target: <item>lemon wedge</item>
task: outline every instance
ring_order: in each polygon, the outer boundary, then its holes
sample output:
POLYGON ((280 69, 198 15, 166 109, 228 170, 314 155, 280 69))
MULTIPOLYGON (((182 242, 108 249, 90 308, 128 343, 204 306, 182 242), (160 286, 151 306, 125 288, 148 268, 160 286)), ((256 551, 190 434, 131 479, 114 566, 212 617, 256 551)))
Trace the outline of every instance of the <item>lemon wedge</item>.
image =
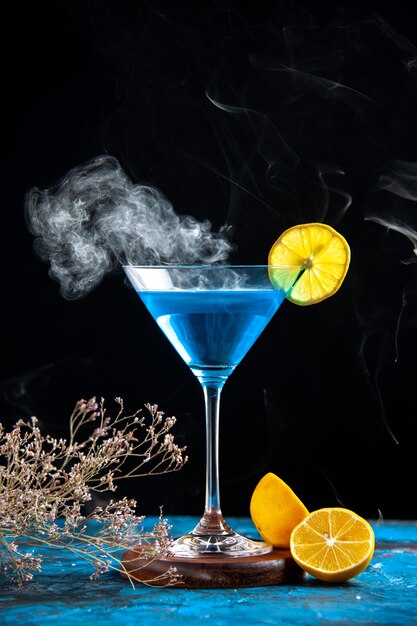
POLYGON ((294 527, 308 515, 308 510, 288 485, 276 475, 270 472, 261 479, 253 491, 250 504, 250 514, 253 522, 259 533, 264 540, 276 547, 288 548, 290 543, 290 536, 294 527))

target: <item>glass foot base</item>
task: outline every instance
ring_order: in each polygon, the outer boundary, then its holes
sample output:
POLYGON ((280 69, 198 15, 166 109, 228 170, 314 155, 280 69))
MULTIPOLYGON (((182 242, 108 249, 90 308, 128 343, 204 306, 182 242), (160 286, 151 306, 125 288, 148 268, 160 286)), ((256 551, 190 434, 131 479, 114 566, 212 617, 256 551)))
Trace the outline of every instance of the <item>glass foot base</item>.
POLYGON ((187 558, 192 558, 206 556, 247 557, 263 555, 272 551, 272 546, 262 541, 257 541, 243 536, 237 533, 218 535, 197 535, 192 532, 177 539, 173 544, 170 550, 171 554, 176 557, 187 558))

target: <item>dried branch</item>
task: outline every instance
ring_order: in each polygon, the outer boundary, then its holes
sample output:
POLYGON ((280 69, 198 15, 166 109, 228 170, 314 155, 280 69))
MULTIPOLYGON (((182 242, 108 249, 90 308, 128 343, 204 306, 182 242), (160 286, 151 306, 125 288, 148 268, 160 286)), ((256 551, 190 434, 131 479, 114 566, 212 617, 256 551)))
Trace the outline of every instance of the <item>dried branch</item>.
MULTIPOLYGON (((111 500, 105 507, 97 507, 87 515, 84 511, 86 502, 91 501, 93 492, 116 491, 115 481, 122 479, 178 471, 187 460, 184 447, 179 447, 170 432, 176 421, 174 417, 165 417, 156 405, 146 405, 147 416, 138 411, 131 415, 124 415, 123 400, 116 398, 118 409, 115 417, 108 417, 103 398, 98 404, 95 398, 78 401, 70 418, 68 441, 41 434, 36 417, 27 422, 20 420, 9 433, 0 425, 0 570, 7 577, 20 585, 32 579, 34 572, 41 571, 42 556, 25 548, 48 549, 68 549, 94 566, 93 579, 109 569, 121 570, 129 577, 119 559, 120 552, 131 546, 144 546, 144 553, 158 559, 167 554, 172 543, 169 524, 162 516, 150 531, 144 531, 144 517, 135 515, 136 501, 132 499, 111 500), (90 426, 87 436, 79 442, 76 435, 90 426), (127 460, 133 460, 133 468, 125 468, 127 460)), ((173 584, 178 576, 174 570, 167 569, 166 584, 173 584)))

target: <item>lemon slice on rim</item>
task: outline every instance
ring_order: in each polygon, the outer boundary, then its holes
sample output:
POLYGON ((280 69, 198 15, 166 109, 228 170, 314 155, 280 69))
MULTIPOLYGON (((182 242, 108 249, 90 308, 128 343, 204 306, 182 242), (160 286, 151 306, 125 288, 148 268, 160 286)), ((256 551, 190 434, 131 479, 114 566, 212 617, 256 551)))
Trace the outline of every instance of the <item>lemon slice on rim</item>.
POLYGON ((350 262, 350 248, 344 237, 328 225, 320 223, 310 223, 294 226, 286 230, 273 245, 269 253, 268 262, 269 266, 286 266, 286 269, 271 268, 270 273, 270 278, 274 286, 287 292, 287 299, 298 305, 309 305, 317 303, 333 295, 340 287, 346 275, 350 262))
POLYGON ((346 581, 356 576, 364 570, 370 562, 374 553, 375 543, 374 531, 368 522, 350 510, 337 507, 317 510, 311 513, 293 529, 290 539, 290 548, 292 556, 300 567, 318 579, 328 582, 338 583, 346 581))

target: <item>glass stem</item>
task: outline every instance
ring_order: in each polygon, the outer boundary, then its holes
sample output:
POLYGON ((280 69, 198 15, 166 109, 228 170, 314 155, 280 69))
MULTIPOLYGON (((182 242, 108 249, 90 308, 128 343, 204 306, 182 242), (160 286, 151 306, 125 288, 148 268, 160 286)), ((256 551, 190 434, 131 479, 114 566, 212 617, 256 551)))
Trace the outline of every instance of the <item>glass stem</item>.
POLYGON ((222 515, 220 505, 219 476, 219 420, 220 398, 221 392, 225 381, 221 379, 219 381, 207 380, 202 379, 201 382, 203 388, 205 401, 206 425, 206 490, 204 515, 194 530, 192 534, 203 535, 216 535, 233 534, 233 532, 226 523, 222 515))

